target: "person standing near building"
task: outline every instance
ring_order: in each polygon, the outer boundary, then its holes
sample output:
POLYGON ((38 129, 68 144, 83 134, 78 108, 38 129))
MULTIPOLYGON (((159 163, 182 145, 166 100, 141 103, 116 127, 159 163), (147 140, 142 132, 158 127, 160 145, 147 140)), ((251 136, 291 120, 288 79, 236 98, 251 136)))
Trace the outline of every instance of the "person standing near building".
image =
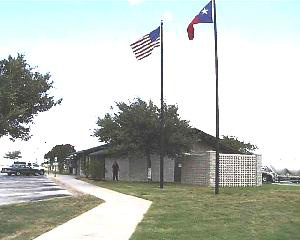
POLYGON ((112 166, 113 176, 113 180, 118 180, 116 181, 120 180, 118 178, 119 169, 119 166, 116 161, 115 161, 112 166))

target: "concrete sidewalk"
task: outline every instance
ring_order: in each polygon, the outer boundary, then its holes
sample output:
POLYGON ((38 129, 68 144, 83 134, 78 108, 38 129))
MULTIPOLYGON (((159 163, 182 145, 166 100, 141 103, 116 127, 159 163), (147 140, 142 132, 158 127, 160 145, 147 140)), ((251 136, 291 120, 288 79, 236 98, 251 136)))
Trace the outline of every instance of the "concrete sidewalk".
POLYGON ((75 240, 128 240, 133 233, 138 223, 142 220, 143 216, 149 208, 152 202, 150 201, 127 195, 103 188, 75 179, 74 176, 59 175, 55 178, 64 184, 81 192, 95 196, 105 201, 106 202, 73 219, 34 239, 37 240, 52 240, 56 239, 75 240))

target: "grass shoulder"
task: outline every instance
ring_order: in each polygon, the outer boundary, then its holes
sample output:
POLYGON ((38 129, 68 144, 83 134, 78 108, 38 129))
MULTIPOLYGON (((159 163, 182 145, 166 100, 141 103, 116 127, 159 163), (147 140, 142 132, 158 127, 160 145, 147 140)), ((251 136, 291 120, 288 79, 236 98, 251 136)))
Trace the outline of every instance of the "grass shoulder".
POLYGON ((239 240, 255 239, 264 240, 292 240, 300 239, 300 187, 288 186, 281 186, 268 184, 260 187, 246 188, 222 188, 219 195, 215 196, 212 189, 193 185, 173 184, 175 183, 166 184, 164 189, 159 189, 159 183, 95 181, 84 179, 87 181, 98 186, 108 188, 123 193, 143 198, 153 202, 152 206, 146 214, 142 222, 138 226, 131 239, 145 239, 149 240, 154 239, 175 240, 184 239, 239 240))
POLYGON ((27 203, 5 205, 0 207, 0 239, 5 240, 27 240, 32 239, 52 229, 57 226, 62 224, 75 217, 101 204, 103 201, 90 195, 82 195, 74 197, 57 198, 53 199, 27 203))

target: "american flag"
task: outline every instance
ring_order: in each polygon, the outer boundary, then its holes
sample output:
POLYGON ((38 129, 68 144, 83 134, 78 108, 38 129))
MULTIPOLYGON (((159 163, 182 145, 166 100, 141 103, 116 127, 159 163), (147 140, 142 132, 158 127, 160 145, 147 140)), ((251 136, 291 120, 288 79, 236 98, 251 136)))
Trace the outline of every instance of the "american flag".
POLYGON ((137 41, 130 45, 132 48, 137 60, 140 60, 152 54, 153 49, 160 46, 160 27, 157 28, 137 41))

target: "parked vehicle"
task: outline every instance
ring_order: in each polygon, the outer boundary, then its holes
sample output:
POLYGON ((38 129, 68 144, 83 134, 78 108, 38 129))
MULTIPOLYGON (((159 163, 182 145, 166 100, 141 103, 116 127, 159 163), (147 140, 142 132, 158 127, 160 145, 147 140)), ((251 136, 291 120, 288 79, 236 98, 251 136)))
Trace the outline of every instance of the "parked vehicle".
POLYGON ((272 167, 263 166, 261 169, 262 175, 262 182, 265 183, 270 183, 277 182, 277 183, 281 182, 285 182, 300 183, 300 176, 296 175, 293 175, 288 173, 282 174, 279 173, 272 167))
POLYGON ((20 176, 21 175, 28 175, 26 176, 33 175, 44 175, 44 169, 39 167, 38 165, 36 166, 35 167, 27 164, 27 165, 22 162, 23 163, 18 162, 18 163, 12 165, 12 166, 4 168, 2 168, 1 173, 7 173, 9 176, 14 175, 20 176))
POLYGON ((40 174, 40 175, 44 175, 45 172, 45 168, 35 163, 28 163, 27 165, 34 169, 38 170, 40 174))
POLYGON ((270 168, 266 166, 264 166, 261 168, 262 176, 262 182, 265 183, 270 183, 275 182, 276 176, 276 172, 274 171, 270 168))

